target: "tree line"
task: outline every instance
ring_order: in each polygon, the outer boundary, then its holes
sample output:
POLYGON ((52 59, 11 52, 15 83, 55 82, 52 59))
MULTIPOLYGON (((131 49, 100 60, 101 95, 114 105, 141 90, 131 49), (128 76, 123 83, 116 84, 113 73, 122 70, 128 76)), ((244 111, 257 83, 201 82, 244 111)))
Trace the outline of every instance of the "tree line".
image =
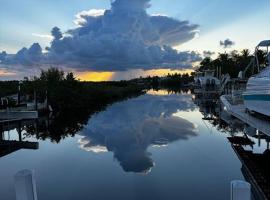
POLYGON ((46 98, 54 110, 59 111, 79 109, 81 108, 86 109, 93 109, 96 107, 104 106, 113 102, 116 101, 138 95, 142 93, 144 88, 138 86, 138 85, 128 81, 114 82, 101 82, 97 83, 91 82, 82 82, 76 79, 72 72, 65 74, 64 71, 54 68, 50 68, 47 70, 42 70, 39 77, 35 77, 31 79, 25 77, 23 81, 0 81, 0 97, 4 97, 8 95, 17 94, 19 86, 21 90, 21 95, 28 95, 31 101, 36 97, 39 102, 44 102, 46 98))
MULTIPOLYGON (((216 59, 212 59, 209 57, 204 58, 200 63, 199 68, 198 66, 198 71, 211 70, 215 70, 216 72, 218 67, 222 68, 221 69, 221 74, 228 74, 233 78, 237 78, 240 71, 244 71, 249 64, 254 58, 254 54, 253 56, 248 49, 244 49, 240 52, 235 50, 229 53, 225 52, 226 53, 219 53, 219 54, 216 59)), ((259 50, 257 54, 259 65, 263 66, 267 63, 265 63, 266 57, 267 56, 265 51, 259 50)), ((251 67, 251 68, 247 70, 246 77, 247 78, 254 74, 258 72, 257 68, 251 67)))

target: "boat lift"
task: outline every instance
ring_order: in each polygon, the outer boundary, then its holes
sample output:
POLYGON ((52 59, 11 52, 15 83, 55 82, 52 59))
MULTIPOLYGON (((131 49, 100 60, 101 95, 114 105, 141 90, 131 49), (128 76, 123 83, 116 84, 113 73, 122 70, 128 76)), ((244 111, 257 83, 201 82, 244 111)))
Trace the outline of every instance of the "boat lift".
POLYGON ((270 40, 265 40, 261 42, 257 45, 257 46, 255 50, 254 57, 244 71, 239 73, 239 78, 240 78, 244 79, 248 70, 252 67, 253 67, 253 72, 256 66, 259 73, 261 70, 260 61, 258 56, 258 52, 259 52, 262 47, 263 49, 263 47, 267 49, 266 53, 267 57, 266 59, 268 63, 269 61, 270 63, 270 54, 269 50, 270 44, 270 40))

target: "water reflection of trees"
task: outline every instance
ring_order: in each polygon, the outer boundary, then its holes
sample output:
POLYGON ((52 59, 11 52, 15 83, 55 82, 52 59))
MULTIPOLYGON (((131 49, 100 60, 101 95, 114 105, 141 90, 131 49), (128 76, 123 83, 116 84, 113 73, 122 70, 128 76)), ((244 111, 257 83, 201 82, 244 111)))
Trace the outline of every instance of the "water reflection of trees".
POLYGON ((59 143, 62 140, 68 137, 74 137, 76 133, 80 131, 87 122, 89 118, 90 114, 86 111, 81 110, 79 111, 67 112, 63 112, 58 115, 51 118, 52 117, 44 117, 37 120, 32 122, 32 124, 25 126, 26 135, 30 137, 34 136, 35 137, 39 140, 44 140, 49 139, 53 142, 59 143))
POLYGON ((37 139, 42 140, 50 139, 53 142, 59 143, 62 140, 69 137, 73 137, 87 124, 89 119, 95 114, 101 111, 106 109, 109 104, 104 105, 100 104, 86 109, 72 109, 61 111, 53 115, 49 115, 41 117, 39 119, 24 127, 25 132, 26 130, 26 135, 30 137, 35 136, 37 139))
POLYGON ((199 110, 203 116, 203 120, 208 122, 210 124, 220 132, 225 133, 230 135, 232 134, 236 134, 240 132, 243 132, 244 128, 244 123, 237 119, 232 117, 228 114, 226 112, 222 111, 222 107, 218 99, 206 100, 194 96, 193 100, 195 104, 199 107, 199 110))
POLYGON ((154 94, 150 94, 118 103, 108 107, 104 106, 97 106, 90 109, 71 109, 62 111, 52 116, 45 116, 34 121, 25 123, 22 128, 26 137, 30 138, 34 137, 40 140, 49 140, 53 142, 58 143, 62 140, 69 137, 74 137, 77 133, 82 132, 84 137, 81 141, 81 145, 83 149, 95 152, 110 151, 114 153, 114 157, 118 160, 124 171, 131 172, 145 173, 149 172, 154 165, 151 155, 147 152, 148 147, 155 146, 162 147, 179 140, 185 140, 197 135, 195 125, 182 118, 174 117, 173 114, 180 110, 186 111, 195 109, 196 107, 191 100, 191 96, 188 90, 182 90, 176 91, 166 90, 167 97, 158 97, 154 94), (97 115, 102 117, 97 119, 97 115), (89 124, 91 128, 88 130, 89 124))
MULTIPOLYGON (((20 121, 14 121, 13 125, 10 126, 8 122, 3 122, 3 120, 1 124, 0 122, 0 157, 4 157, 5 156, 21 149, 30 149, 35 150, 39 148, 39 143, 37 142, 33 142, 25 140, 25 139, 22 132, 25 125, 25 124, 20 121), (15 129, 17 133, 16 135, 13 135, 13 137, 10 137, 9 130, 11 129, 15 129)), ((30 122, 26 122, 24 123, 28 123, 30 122)))
POLYGON ((191 91, 191 88, 186 87, 182 87, 176 86, 178 87, 153 87, 152 90, 156 92, 160 92, 161 91, 165 93, 167 93, 167 95, 174 94, 184 94, 191 93, 192 89, 191 91))
POLYGON ((172 92, 168 89, 166 97, 158 97, 154 94, 145 95, 138 98, 132 99, 106 107, 105 106, 95 107, 91 110, 76 109, 60 112, 56 115, 52 116, 46 116, 42 117, 37 120, 24 124, 23 127, 26 137, 34 137, 40 140, 49 140, 53 142, 58 143, 62 140, 69 137, 73 137, 81 131, 84 138, 80 141, 82 149, 97 153, 99 152, 110 151, 114 153, 114 157, 126 172, 146 173, 150 171, 154 164, 150 154, 147 150, 150 146, 162 147, 178 140, 185 140, 197 135, 195 125, 182 118, 172 116, 179 110, 194 110, 195 106, 191 101, 191 96, 188 90, 183 91, 172 92), (102 117, 97 119, 97 115, 102 117), (90 125, 90 130, 87 129, 90 125))
MULTIPOLYGON (((40 140, 44 140, 48 139, 54 142, 58 143, 62 140, 68 137, 72 137, 76 135, 88 122, 89 118, 94 115, 94 114, 106 109, 110 105, 114 102, 121 100, 121 101, 132 98, 145 93, 138 92, 140 93, 133 93, 131 92, 125 95, 127 96, 120 99, 116 98, 110 102, 105 103, 95 103, 91 106, 87 106, 87 108, 83 109, 73 108, 62 110, 56 113, 51 116, 42 116, 37 120, 33 121, 29 121, 24 124, 22 128, 26 137, 35 137, 40 140)), ((168 94, 175 94, 188 92, 188 90, 181 90, 175 91, 167 90, 168 94)))

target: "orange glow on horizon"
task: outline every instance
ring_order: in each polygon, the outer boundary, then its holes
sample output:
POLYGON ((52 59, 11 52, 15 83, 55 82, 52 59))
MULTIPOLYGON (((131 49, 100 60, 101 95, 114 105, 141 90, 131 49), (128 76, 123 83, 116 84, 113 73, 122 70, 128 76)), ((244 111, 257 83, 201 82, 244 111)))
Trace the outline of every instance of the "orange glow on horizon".
POLYGON ((155 70, 151 70, 145 71, 146 76, 150 75, 151 76, 165 76, 169 74, 172 74, 179 73, 177 74, 181 73, 179 74, 187 73, 189 74, 193 72, 195 70, 190 69, 186 70, 178 70, 162 69, 157 69, 155 70))
POLYGON ((16 73, 7 71, 5 70, 0 69, 0 77, 3 76, 11 76, 16 75, 16 73))
POLYGON ((140 70, 136 70, 117 72, 99 72, 93 71, 79 72, 75 73, 77 78, 81 80, 82 81, 90 81, 97 82, 104 81, 119 80, 120 76, 120 79, 127 80, 141 77, 154 76, 159 76, 161 77, 170 74, 181 73, 179 74, 187 73, 189 74, 195 70, 190 69, 188 70, 180 70, 160 69, 154 69, 152 70, 145 70, 147 71, 140 70))
POLYGON ((107 81, 111 80, 114 74, 114 72, 78 72, 80 73, 76 73, 77 77, 82 81, 92 81, 94 82, 107 81))

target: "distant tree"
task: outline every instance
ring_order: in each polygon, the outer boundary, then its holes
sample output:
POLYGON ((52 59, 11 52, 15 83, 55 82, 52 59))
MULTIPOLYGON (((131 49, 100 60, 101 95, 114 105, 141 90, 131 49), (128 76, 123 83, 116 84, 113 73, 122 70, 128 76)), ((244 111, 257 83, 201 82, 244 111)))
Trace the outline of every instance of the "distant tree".
POLYGON ((60 82, 58 81, 63 81, 64 79, 64 73, 63 71, 53 67, 52 67, 47 70, 48 71, 42 70, 41 72, 40 79, 41 81, 45 81, 51 83, 60 82))
POLYGON ((247 49, 243 49, 245 50, 242 50, 240 55, 239 56, 237 61, 236 61, 238 66, 240 67, 240 71, 244 71, 251 61, 253 56, 250 55, 250 51, 247 49))
POLYGON ((241 52, 243 58, 249 58, 250 56, 250 51, 247 49, 243 49, 241 52))
POLYGON ((266 60, 267 54, 265 51, 261 50, 260 49, 257 53, 257 56, 260 67, 261 65, 265 65, 267 63, 265 63, 267 59, 266 60))
POLYGON ((212 64, 211 63, 212 61, 210 57, 208 57, 204 58, 200 63, 200 67, 201 65, 200 70, 206 70, 211 69, 212 64))
MULTIPOLYGON (((235 50, 229 53, 225 52, 226 53, 219 53, 218 57, 216 59, 212 60, 208 57, 204 58, 201 62, 199 67, 199 71, 208 70, 216 70, 218 66, 222 68, 221 69, 222 74, 227 74, 227 73, 232 77, 237 77, 240 71, 244 71, 248 65, 251 61, 253 57, 248 49, 244 49, 239 54, 239 52, 235 50)), ((248 76, 249 76, 253 73, 252 72, 248 72, 248 76)), ((263 55, 260 55, 261 58, 259 60, 263 59, 263 55)))
POLYGON ((75 81, 76 80, 73 73, 71 72, 69 73, 67 73, 66 78, 67 81, 75 81))

